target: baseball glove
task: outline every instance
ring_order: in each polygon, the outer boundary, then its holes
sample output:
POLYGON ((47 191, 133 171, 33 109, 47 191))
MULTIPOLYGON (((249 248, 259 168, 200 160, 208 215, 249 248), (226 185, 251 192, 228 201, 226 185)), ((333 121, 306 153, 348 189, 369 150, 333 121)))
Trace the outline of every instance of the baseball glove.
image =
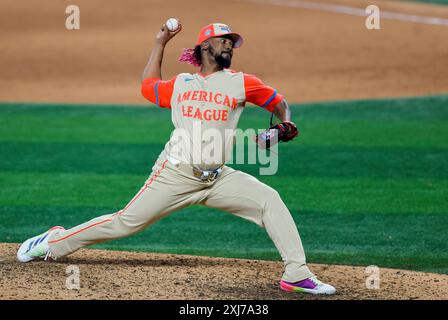
POLYGON ((260 148, 264 149, 268 149, 280 141, 287 142, 293 139, 299 135, 299 131, 297 127, 293 122, 289 122, 285 121, 271 126, 270 128, 255 136, 255 141, 259 146, 260 148))

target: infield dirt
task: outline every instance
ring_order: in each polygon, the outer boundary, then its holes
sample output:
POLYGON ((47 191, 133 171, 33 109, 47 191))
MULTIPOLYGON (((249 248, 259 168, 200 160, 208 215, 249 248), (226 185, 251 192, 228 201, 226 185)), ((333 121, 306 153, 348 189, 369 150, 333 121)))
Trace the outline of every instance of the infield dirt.
POLYGON ((448 299, 448 275, 436 274, 381 268, 380 275, 379 289, 366 289, 367 275, 364 267, 310 264, 311 269, 323 280, 335 286, 338 291, 336 295, 327 297, 288 293, 280 290, 278 283, 284 267, 281 262, 191 256, 166 254, 140 253, 83 249, 64 259, 49 262, 39 261, 23 264, 16 261, 15 256, 19 244, 0 244, 0 299, 197 299, 286 300, 329 299, 448 299), (80 274, 80 290, 70 290, 66 288, 67 266, 78 266, 80 274))

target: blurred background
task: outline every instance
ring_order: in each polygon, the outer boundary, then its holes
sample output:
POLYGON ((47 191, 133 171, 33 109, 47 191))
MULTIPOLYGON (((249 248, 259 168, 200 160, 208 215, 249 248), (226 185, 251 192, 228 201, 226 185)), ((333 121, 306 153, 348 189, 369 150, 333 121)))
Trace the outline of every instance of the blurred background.
POLYGON ((212 22, 224 22, 243 35, 246 44, 235 53, 232 68, 255 74, 284 94, 290 102, 301 102, 437 94, 448 90, 448 27, 448 7, 439 5, 406 1, 321 0, 317 1, 282 0, 233 0, 227 1, 205 0, 179 1, 147 0, 112 1, 86 0, 28 0, 24 1, 4 0, 0 3, 0 67, 0 101, 61 102, 145 103, 139 92, 140 76, 149 56, 155 34, 168 17, 177 17, 183 21, 183 30, 166 48, 163 76, 169 78, 181 72, 195 72, 194 68, 176 61, 182 49, 195 45, 200 28, 212 22), (374 3, 383 11, 413 16, 445 18, 445 26, 386 19, 381 19, 381 30, 368 30, 365 26, 365 17, 328 11, 328 4, 336 5, 333 11, 343 11, 347 8, 362 10, 374 3), (80 30, 67 30, 65 8, 73 3, 80 8, 80 30), (308 3, 321 4, 313 9, 303 9, 308 3))

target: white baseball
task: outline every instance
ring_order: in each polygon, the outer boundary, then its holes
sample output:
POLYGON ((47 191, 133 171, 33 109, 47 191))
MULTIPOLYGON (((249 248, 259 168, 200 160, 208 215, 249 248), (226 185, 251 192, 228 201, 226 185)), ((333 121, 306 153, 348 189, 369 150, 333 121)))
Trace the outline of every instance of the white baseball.
POLYGON ((166 25, 169 31, 173 32, 178 30, 179 26, 178 20, 174 18, 171 18, 166 21, 166 25))

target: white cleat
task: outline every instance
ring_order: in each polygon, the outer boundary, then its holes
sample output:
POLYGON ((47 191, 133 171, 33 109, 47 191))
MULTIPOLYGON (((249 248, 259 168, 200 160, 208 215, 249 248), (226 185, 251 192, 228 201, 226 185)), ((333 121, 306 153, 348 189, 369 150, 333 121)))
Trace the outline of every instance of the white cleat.
POLYGON ((282 290, 290 292, 306 293, 315 294, 331 295, 335 293, 336 289, 332 286, 324 283, 318 280, 317 277, 312 277, 301 281, 294 283, 287 282, 283 280, 280 281, 280 286, 282 290))
POLYGON ((50 232, 60 229, 66 230, 62 227, 56 226, 41 234, 37 236, 31 238, 22 243, 17 253, 17 259, 21 262, 25 263, 33 260, 37 258, 44 258, 44 260, 47 260, 50 254, 49 246, 48 243, 50 232))

